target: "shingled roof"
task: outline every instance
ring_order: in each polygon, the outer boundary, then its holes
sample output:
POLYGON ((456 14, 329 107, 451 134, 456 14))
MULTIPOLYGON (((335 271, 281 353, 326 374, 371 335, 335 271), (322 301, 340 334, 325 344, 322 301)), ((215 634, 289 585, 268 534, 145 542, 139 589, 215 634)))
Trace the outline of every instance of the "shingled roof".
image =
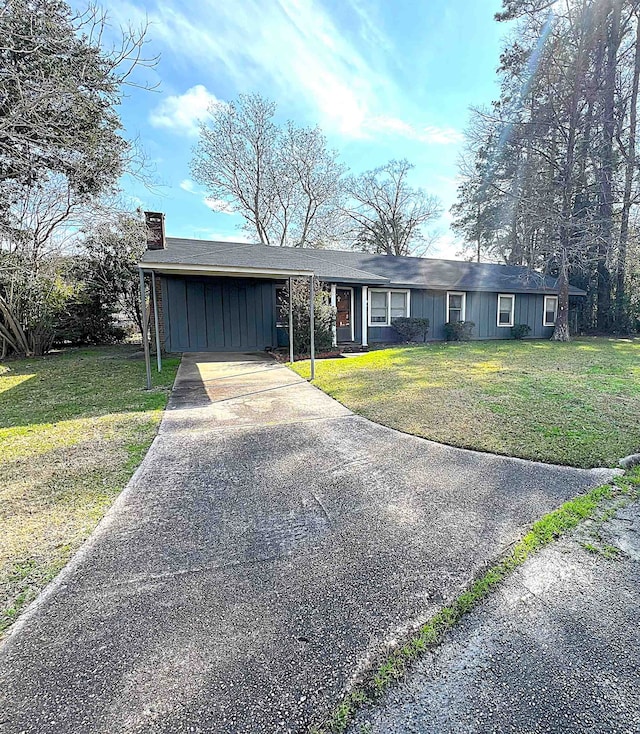
MULTIPOLYGON (((197 271, 233 268, 259 270, 271 273, 314 273, 318 278, 332 282, 422 288, 440 290, 483 291, 512 293, 525 292, 549 293, 557 291, 557 279, 532 271, 526 267, 414 257, 394 257, 349 251, 276 247, 254 244, 175 238, 167 238, 167 248, 162 250, 146 250, 142 259, 141 266, 167 272, 180 270, 187 272, 190 267, 197 271)), ((571 286, 571 295, 584 295, 584 291, 571 286)))

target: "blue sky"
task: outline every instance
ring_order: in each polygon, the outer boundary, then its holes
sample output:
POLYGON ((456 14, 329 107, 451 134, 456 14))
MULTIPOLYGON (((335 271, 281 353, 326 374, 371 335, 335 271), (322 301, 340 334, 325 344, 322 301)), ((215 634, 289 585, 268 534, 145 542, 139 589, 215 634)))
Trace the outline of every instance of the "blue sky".
MULTIPOLYGON (((161 54, 157 67, 142 76, 159 86, 157 91, 130 90, 120 109, 128 137, 138 137, 155 167, 160 184, 151 191, 134 181, 127 181, 128 192, 142 207, 166 212, 168 235, 203 238, 242 239, 240 216, 210 209, 204 191, 190 179, 189 166, 192 149, 197 140, 197 124, 211 101, 232 99, 240 93, 260 93, 278 103, 278 118, 306 125, 319 124, 345 164, 355 173, 378 166, 392 158, 407 158, 415 164, 412 182, 441 198, 446 212, 455 199, 457 165, 470 105, 486 104, 498 93, 495 72, 506 27, 492 20, 500 0, 236 0, 200 0, 196 3, 177 0, 111 0, 108 6, 112 21, 140 23, 147 17, 151 23, 146 54, 161 54)), ((442 234, 429 256, 453 257, 459 247, 449 229, 449 217, 446 213, 435 226, 442 234)))

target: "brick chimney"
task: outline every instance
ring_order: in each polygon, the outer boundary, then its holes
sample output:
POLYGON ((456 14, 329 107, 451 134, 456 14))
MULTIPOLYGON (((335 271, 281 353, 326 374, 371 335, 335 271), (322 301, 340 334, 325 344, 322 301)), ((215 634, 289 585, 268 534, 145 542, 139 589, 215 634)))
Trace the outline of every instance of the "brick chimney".
POLYGON ((165 234, 165 217, 164 213, 156 212, 152 212, 144 211, 147 230, 147 248, 150 250, 158 250, 165 249, 166 245, 165 234))

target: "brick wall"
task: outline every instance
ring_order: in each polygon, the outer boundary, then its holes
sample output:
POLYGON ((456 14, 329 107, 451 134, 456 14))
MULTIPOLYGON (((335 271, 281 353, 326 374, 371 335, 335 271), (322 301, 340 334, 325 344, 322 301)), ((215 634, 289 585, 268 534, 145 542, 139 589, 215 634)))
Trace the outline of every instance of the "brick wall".
MULTIPOLYGON (((158 306, 159 332, 161 351, 165 353, 165 331, 164 324, 163 301, 163 278, 156 274, 156 293, 158 306)), ((151 298, 150 311, 150 325, 152 346, 155 350, 155 324, 153 298, 151 298)))

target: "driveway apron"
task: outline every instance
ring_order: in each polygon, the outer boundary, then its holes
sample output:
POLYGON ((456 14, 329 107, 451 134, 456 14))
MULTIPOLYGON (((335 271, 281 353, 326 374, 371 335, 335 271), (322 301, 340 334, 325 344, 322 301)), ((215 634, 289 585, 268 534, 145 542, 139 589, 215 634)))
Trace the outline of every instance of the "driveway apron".
POLYGON ((396 432, 355 415, 281 365, 262 355, 185 354, 159 434, 137 473, 93 535, 60 576, 18 622, 0 650, 0 732, 38 734, 225 732, 302 732, 334 706, 349 683, 385 645, 406 628, 432 614, 520 536, 532 521, 571 497, 607 480, 611 472, 575 470, 456 449, 396 432))

